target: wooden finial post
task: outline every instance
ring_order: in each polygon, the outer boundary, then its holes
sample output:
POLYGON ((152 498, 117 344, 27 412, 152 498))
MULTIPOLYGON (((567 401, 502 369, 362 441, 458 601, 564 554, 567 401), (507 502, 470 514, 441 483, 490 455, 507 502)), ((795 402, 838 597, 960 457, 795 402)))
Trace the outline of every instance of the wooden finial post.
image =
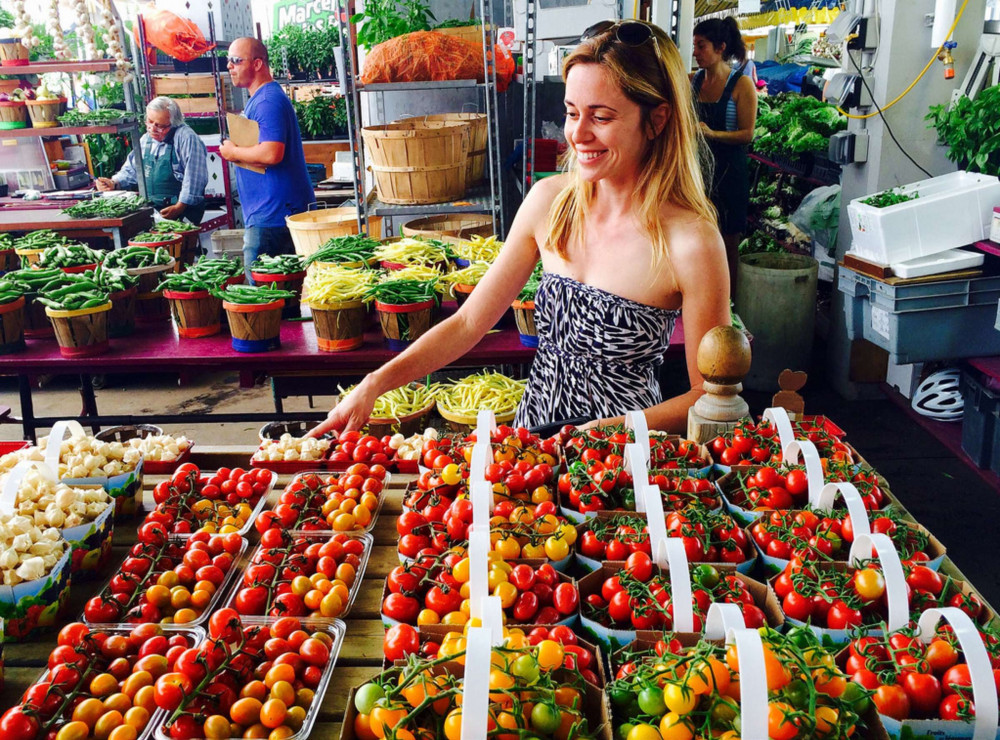
POLYGON ((743 387, 741 382, 750 368, 751 352, 749 341, 742 331, 730 326, 717 326, 705 334, 699 345, 697 356, 698 369, 705 379, 703 386, 705 392, 689 411, 687 437, 697 442, 704 443, 732 429, 737 421, 749 414, 749 406, 739 395, 743 387))

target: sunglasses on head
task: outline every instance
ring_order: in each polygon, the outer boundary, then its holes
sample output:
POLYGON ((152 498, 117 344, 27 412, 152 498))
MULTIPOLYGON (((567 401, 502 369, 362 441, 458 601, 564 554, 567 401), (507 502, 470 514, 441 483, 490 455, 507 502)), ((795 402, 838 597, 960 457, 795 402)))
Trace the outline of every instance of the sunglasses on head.
POLYGON ((652 39, 654 50, 658 60, 663 64, 658 41, 653 32, 653 27, 645 22, 633 19, 625 19, 618 21, 606 20, 597 23, 587 28, 580 37, 581 41, 597 37, 614 31, 614 36, 617 41, 629 47, 638 47, 652 39))
POLYGON ((607 20, 599 22, 587 28, 580 37, 581 41, 599 36, 614 30, 616 39, 622 43, 631 46, 638 46, 652 38, 653 34, 651 26, 641 21, 630 19, 617 21, 607 20))

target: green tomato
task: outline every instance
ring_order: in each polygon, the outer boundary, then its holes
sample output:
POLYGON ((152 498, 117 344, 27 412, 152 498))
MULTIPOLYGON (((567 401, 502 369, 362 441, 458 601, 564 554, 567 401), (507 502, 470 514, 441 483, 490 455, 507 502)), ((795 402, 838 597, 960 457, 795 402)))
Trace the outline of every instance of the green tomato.
POLYGON ((514 662, 511 668, 513 675, 523 679, 526 683, 531 684, 538 680, 540 673, 539 667, 535 658, 531 655, 524 654, 517 658, 514 662))
POLYGON ((719 584, 721 577, 719 570, 712 565, 702 564, 695 567, 692 571, 693 580, 698 584, 707 590, 711 590, 719 584))
POLYGON ((649 687, 641 690, 638 697, 638 703, 640 708, 643 713, 655 717, 659 717, 666 713, 666 706, 663 697, 663 693, 661 689, 649 687))
POLYGON ((359 688, 355 695, 355 706, 358 712, 364 714, 370 714, 377 701, 385 697, 385 693, 382 687, 376 683, 368 683, 359 688))
POLYGON ((710 713, 713 726, 728 726, 736 719, 738 712, 734 705, 720 698, 713 705, 710 713))
POLYGON ((796 679, 785 686, 782 692, 785 697, 792 706, 797 709, 802 709, 808 707, 809 697, 809 689, 805 681, 800 679, 796 679))
POLYGON ((848 681, 840 698, 844 701, 850 704, 851 708, 856 714, 860 716, 864 714, 871 704, 871 700, 864 688, 852 681, 848 681))
POLYGON ((607 692, 612 704, 617 707, 625 707, 629 705, 634 698, 632 691, 626 687, 619 684, 613 684, 608 687, 607 692))
POLYGON ((533 730, 540 733, 549 734, 554 733, 559 727, 561 723, 561 716, 559 710, 552 704, 541 702, 533 707, 531 713, 531 723, 533 730))
POLYGON ((623 723, 618 727, 617 731, 617 735, 620 740, 627 740, 627 736, 634 726, 632 723, 623 723))

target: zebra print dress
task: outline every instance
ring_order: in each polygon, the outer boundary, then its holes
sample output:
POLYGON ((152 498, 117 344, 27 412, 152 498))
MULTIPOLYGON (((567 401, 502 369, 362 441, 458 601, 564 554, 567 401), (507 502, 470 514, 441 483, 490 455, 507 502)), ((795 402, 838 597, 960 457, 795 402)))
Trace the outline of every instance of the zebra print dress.
POLYGON ((648 408, 662 401, 657 374, 680 312, 642 304, 558 274, 545 272, 542 277, 535 301, 535 320, 539 341, 526 390, 516 415, 515 425, 530 427, 576 417, 592 419, 620 415, 629 410, 648 408))

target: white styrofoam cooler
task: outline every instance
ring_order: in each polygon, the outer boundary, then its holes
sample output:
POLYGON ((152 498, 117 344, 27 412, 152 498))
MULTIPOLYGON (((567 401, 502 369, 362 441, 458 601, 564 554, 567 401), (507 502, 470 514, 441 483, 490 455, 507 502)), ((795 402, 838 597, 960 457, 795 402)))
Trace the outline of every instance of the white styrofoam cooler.
POLYGON ((997 177, 961 171, 902 186, 898 190, 904 193, 918 193, 919 197, 913 200, 879 209, 862 203, 863 198, 853 199, 847 207, 852 236, 851 251, 868 260, 887 265, 933 254, 967 245, 988 237, 994 206, 1000 205, 1000 181, 997 177))

